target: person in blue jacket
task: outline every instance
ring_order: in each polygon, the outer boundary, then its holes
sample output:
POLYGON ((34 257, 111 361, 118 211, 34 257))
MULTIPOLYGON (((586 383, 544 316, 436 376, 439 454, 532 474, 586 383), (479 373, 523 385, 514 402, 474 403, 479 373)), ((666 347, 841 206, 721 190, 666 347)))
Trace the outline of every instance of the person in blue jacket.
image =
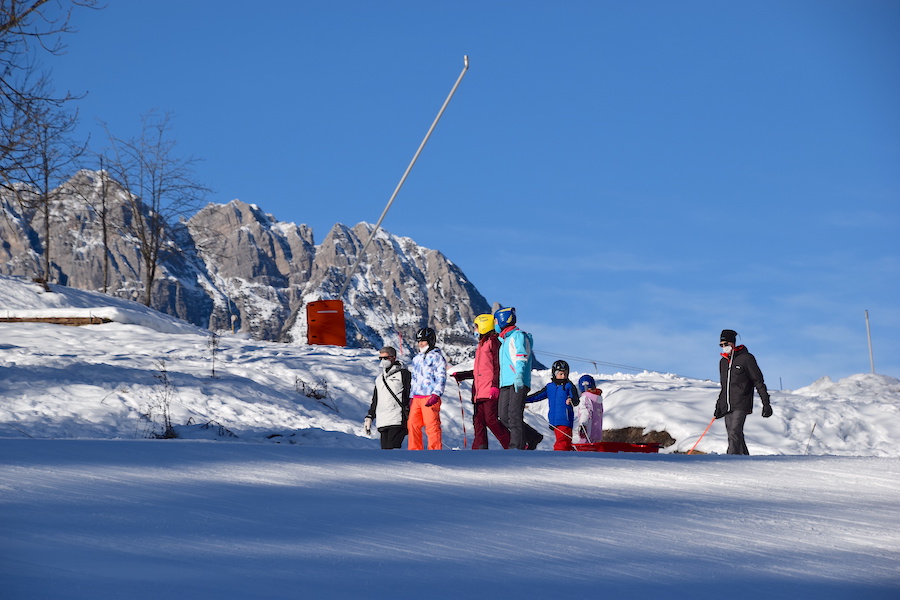
POLYGON ((574 450, 572 443, 574 416, 574 407, 579 405, 579 398, 578 389, 569 379, 569 366, 566 361, 558 360, 553 363, 551 370, 552 379, 542 390, 526 397, 527 403, 548 399, 548 412, 547 419, 556 437, 553 450, 564 451, 570 451, 574 450))
POLYGON ((533 358, 532 349, 532 335, 516 327, 516 316, 515 307, 499 308, 494 314, 495 325, 501 344, 499 355, 500 374, 499 379, 500 390, 498 405, 499 420, 508 428, 510 434, 509 449, 529 449, 534 450, 544 437, 524 422, 525 399, 530 389, 533 358))

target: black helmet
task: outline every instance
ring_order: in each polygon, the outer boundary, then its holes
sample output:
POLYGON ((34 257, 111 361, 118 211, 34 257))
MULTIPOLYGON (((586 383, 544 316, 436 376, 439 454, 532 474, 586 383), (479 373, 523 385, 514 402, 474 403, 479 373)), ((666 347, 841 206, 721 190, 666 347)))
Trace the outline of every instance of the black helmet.
POLYGON ((563 360, 557 360, 552 364, 551 371, 551 375, 554 376, 557 371, 563 371, 568 378, 570 370, 567 362, 563 360))
POLYGON ((436 334, 435 330, 429 327, 425 327, 418 330, 415 338, 417 342, 423 341, 427 341, 430 347, 434 347, 436 343, 436 334))

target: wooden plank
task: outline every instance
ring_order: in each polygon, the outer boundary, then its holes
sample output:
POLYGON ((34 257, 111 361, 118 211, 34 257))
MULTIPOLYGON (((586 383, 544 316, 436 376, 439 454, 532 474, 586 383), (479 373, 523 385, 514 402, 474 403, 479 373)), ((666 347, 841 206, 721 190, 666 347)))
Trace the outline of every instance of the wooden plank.
POLYGON ((70 326, 75 326, 110 323, 111 319, 92 316, 93 317, 0 317, 0 323, 15 323, 32 322, 56 324, 70 326))

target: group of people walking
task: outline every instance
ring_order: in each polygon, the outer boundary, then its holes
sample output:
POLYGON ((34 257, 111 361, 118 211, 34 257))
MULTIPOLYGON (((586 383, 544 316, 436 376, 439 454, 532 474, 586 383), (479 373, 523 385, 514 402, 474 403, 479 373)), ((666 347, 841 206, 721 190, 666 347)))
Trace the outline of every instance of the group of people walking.
MULTIPOLYGON (((554 450, 572 450, 575 407, 582 405, 580 424, 575 441, 600 441, 602 434, 602 396, 589 375, 581 378, 578 391, 569 379, 569 367, 563 360, 553 364, 553 380, 539 392, 529 395, 533 362, 532 335, 518 328, 515 308, 509 307, 475 317, 474 328, 479 337, 472 370, 451 373, 458 384, 471 379, 474 433, 472 449, 487 449, 489 430, 504 449, 535 450, 544 437, 524 420, 525 404, 548 398, 550 425, 556 436, 554 450), (583 405, 579 399, 583 396, 589 400, 583 405)), ((404 437, 408 436, 408 450, 424 450, 423 427, 429 450, 443 448, 440 414, 441 399, 447 380, 447 360, 436 344, 436 332, 427 326, 416 333, 418 351, 408 370, 398 359, 396 348, 386 346, 379 351, 381 371, 376 379, 370 407, 364 422, 366 433, 370 433, 376 422, 383 449, 401 448, 404 437)))
MULTIPOLYGON (((540 390, 530 395, 533 359, 531 334, 518 328, 515 308, 509 307, 475 317, 474 324, 478 339, 472 370, 451 373, 458 384, 471 379, 474 434, 472 449, 488 449, 488 430, 504 449, 534 450, 544 437, 524 420, 525 404, 547 399, 549 429, 555 434, 554 450, 574 450, 573 443, 593 443, 602 441, 603 397, 591 375, 583 375, 575 385, 570 379, 569 365, 563 360, 556 360, 551 367, 551 381, 540 390)), ((375 383, 371 404, 364 422, 365 432, 370 435, 373 423, 377 423, 383 449, 400 448, 408 435, 408 450, 424 450, 423 428, 429 451, 443 448, 440 410, 448 372, 446 358, 436 343, 436 331, 426 326, 416 333, 417 353, 408 369, 398 360, 396 348, 386 346, 379 351, 380 371, 375 383)), ((722 357, 720 362, 721 390, 714 411, 714 418, 725 418, 729 454, 748 454, 743 432, 744 422, 752 410, 754 388, 763 402, 762 417, 772 416, 770 400, 761 372, 753 355, 742 345, 736 345, 736 331, 723 329, 720 338, 722 357)))

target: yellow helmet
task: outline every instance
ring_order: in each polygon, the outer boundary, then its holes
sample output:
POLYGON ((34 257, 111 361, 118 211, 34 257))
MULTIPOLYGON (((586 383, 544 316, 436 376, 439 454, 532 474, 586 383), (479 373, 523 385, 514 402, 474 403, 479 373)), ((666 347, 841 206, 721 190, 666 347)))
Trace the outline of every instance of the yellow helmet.
POLYGON ((474 323, 477 329, 478 333, 482 335, 494 330, 494 318, 492 314, 483 314, 476 317, 475 316, 474 323))

